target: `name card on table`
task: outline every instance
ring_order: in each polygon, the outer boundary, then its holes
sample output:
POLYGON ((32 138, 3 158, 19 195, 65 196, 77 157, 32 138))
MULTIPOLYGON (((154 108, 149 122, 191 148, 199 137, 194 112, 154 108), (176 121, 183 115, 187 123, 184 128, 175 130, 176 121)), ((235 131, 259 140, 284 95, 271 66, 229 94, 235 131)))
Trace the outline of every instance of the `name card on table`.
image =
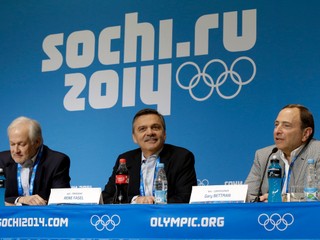
POLYGON ((56 189, 51 189, 51 193, 49 198, 48 205, 54 205, 73 204, 77 205, 82 204, 101 204, 103 203, 101 193, 101 188, 54 188, 56 189))
POLYGON ((189 203, 193 204, 198 203, 244 203, 246 199, 247 189, 248 191, 248 185, 210 185, 208 186, 193 186, 190 201, 189 203))

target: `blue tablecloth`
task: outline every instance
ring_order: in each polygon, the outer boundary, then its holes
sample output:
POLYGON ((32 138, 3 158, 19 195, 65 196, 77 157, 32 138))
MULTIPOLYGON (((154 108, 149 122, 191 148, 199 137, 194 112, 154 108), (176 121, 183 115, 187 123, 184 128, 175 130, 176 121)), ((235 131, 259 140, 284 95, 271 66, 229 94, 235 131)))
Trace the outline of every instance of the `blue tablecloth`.
POLYGON ((179 204, 157 205, 67 205, 34 207, 30 206, 16 207, 0 207, 0 238, 40 239, 68 239, 72 238, 79 239, 313 239, 320 238, 318 228, 320 224, 320 202, 305 203, 250 203, 228 204, 179 204))

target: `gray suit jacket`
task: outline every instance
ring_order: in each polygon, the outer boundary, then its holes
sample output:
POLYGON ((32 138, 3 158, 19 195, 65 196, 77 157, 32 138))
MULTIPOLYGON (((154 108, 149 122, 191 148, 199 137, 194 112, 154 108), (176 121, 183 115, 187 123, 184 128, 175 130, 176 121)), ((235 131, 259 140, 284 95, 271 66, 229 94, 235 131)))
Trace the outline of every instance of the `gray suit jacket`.
MULTIPOLYGON (((289 187, 291 186, 298 185, 303 186, 304 184, 305 174, 307 165, 307 161, 310 157, 315 160, 315 164, 317 171, 318 176, 320 176, 320 141, 312 139, 303 151, 295 161, 292 167, 291 171, 289 187)), ((268 167, 266 168, 267 159, 275 145, 273 145, 258 150, 256 151, 254 161, 252 167, 248 176, 245 182, 248 186, 247 201, 249 202, 256 198, 258 194, 260 184, 262 180, 263 171, 267 171, 268 167)), ((263 180, 262 189, 262 194, 268 193, 268 184, 267 173, 266 173, 263 180)), ((285 169, 283 161, 280 160, 280 164, 282 168, 282 176, 284 176, 284 171, 285 169)), ((278 159, 280 159, 280 150, 275 153, 278 159)), ((272 159, 272 156, 268 159, 272 159)), ((270 160, 268 165, 269 167, 270 160)))

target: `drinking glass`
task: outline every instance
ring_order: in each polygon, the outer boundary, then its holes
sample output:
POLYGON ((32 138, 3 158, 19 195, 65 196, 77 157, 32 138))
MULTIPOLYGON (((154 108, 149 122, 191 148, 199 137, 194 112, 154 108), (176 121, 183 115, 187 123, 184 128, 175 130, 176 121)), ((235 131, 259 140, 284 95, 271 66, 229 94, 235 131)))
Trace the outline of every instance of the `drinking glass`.
POLYGON ((301 202, 305 201, 304 191, 304 187, 299 185, 299 186, 294 185, 296 186, 290 186, 289 188, 288 195, 289 195, 287 200, 289 201, 287 202, 301 202))

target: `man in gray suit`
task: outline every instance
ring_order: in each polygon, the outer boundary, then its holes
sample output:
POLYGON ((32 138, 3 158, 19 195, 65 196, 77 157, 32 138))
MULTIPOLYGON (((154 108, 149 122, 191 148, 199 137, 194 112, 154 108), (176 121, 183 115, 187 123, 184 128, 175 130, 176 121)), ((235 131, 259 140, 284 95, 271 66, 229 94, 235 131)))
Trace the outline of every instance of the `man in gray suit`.
POLYGON ((282 170, 283 182, 282 193, 286 193, 291 186, 303 186, 304 182, 307 164, 307 160, 311 158, 315 160, 315 164, 318 174, 320 174, 320 141, 313 139, 314 131, 314 121, 312 113, 304 106, 297 104, 291 104, 282 108, 275 121, 274 133, 274 139, 275 145, 270 146, 257 150, 255 154, 255 158, 249 174, 245 182, 248 186, 247 201, 250 202, 266 202, 268 199, 268 186, 267 171, 271 158, 275 155, 279 159, 282 170))

